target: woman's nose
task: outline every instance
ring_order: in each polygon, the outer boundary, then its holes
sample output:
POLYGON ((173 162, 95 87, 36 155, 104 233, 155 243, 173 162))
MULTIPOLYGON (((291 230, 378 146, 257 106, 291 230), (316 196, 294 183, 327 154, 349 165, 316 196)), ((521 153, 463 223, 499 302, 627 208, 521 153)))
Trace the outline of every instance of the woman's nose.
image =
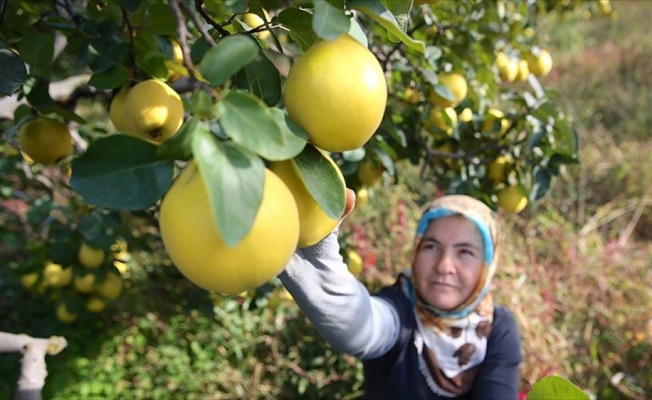
POLYGON ((441 275, 449 274, 455 272, 455 268, 453 259, 452 255, 450 251, 444 250, 436 262, 435 268, 437 272, 441 275))

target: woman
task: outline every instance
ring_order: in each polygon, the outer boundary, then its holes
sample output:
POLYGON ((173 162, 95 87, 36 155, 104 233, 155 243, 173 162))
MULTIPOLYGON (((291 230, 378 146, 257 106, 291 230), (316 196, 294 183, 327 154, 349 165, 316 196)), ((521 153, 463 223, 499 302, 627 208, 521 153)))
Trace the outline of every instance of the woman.
MULTIPOLYGON (((498 227, 492 211, 484 204, 468 196, 452 195, 438 198, 425 210, 417 228, 414 253, 411 269, 400 274, 395 284, 373 295, 349 272, 340 255, 336 231, 314 246, 298 250, 287 267, 280 275, 281 280, 322 337, 338 350, 360 357, 363 362, 365 378, 365 397, 371 399, 518 399, 519 364, 521 359, 519 330, 513 317, 507 309, 493 304, 490 292, 491 282, 498 263, 498 227)), ((349 190, 345 217, 352 210, 355 200, 349 190)))

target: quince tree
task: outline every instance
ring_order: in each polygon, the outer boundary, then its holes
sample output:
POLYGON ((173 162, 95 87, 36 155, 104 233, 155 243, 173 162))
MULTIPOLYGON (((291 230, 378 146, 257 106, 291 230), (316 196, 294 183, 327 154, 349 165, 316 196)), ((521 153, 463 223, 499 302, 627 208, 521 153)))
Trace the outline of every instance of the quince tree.
POLYGON ((59 313, 69 322, 86 307, 95 313, 120 294, 121 243, 132 240, 127 225, 137 217, 160 229, 173 263, 194 283, 208 276, 226 284, 211 289, 234 294, 254 288, 277 274, 297 247, 316 242, 330 231, 345 208, 345 186, 364 193, 379 184, 392 185, 399 169, 410 163, 421 167, 423 180, 445 192, 469 194, 504 212, 520 212, 544 196, 565 165, 578 163, 578 141, 573 122, 546 85, 555 75, 553 56, 537 33, 537 22, 549 13, 588 12, 607 14, 603 1, 359 0, 227 1, 142 0, 0 1, 0 100, 14 104, 2 119, 0 181, 2 200, 20 200, 32 217, 11 219, 16 224, 30 224, 31 239, 11 249, 22 254, 12 266, 33 290, 40 287, 54 297, 63 288, 42 285, 42 268, 51 262, 64 268, 73 267, 73 279, 83 290, 59 298, 59 313), (102 252, 97 268, 85 268, 76 257, 83 243, 102 252), (64 96, 53 93, 56 84, 77 82, 64 96), (207 261, 218 247, 227 255, 219 265, 207 261), (273 262, 257 262, 257 253, 274 252, 273 262), (287 199, 280 212, 273 199, 278 196, 287 199), (301 212, 301 204, 320 209, 316 213, 301 212), (250 260, 251 269, 235 267, 244 260, 250 260), (492 167, 505 158, 498 174, 492 167), (36 229, 45 222, 50 229, 36 229))

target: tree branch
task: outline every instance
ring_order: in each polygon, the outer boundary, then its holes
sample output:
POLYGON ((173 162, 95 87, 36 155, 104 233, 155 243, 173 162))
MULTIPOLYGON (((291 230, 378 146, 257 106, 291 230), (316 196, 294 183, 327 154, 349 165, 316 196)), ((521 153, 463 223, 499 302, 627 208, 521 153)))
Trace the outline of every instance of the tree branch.
MULTIPOLYGON (((223 28, 224 24, 218 24, 205 12, 203 8, 204 0, 195 0, 194 4, 197 11, 202 17, 206 21, 215 29, 217 30, 219 34, 223 37, 230 35, 228 31, 223 28)), ((236 14, 232 15, 226 23, 231 23, 236 14)), ((198 29, 202 28, 198 25, 198 29)), ((203 36, 203 31, 202 34, 203 36)))
POLYGON ((34 338, 24 334, 13 334, 4 332, 0 332, 0 353, 12 353, 17 352, 23 354, 21 361, 21 373, 18 381, 14 399, 18 400, 29 399, 41 399, 41 392, 44 385, 47 372, 45 357, 47 355, 55 355, 59 353, 67 346, 67 342, 65 338, 58 336, 52 336, 49 338, 34 338))
MULTIPOLYGON (((189 5, 185 2, 182 1, 178 3, 184 10, 189 17, 190 17, 197 29, 211 47, 215 46, 215 42, 212 37, 204 27, 202 23, 189 5)), ((203 10, 197 12, 203 13, 203 10)), ((224 35, 221 30, 220 31, 221 34, 224 35)), ((228 32, 225 33, 228 35, 228 32)), ((179 1, 175 0, 173 1, 179 1)))

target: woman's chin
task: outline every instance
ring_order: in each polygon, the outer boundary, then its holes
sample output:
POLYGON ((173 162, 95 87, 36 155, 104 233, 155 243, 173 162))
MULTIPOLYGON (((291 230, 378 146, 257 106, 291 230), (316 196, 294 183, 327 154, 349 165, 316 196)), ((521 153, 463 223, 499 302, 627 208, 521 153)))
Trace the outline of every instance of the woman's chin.
POLYGON ((425 298, 426 302, 433 307, 443 311, 449 311, 454 309, 459 303, 459 301, 451 296, 434 295, 436 296, 430 296, 429 298, 425 298))

